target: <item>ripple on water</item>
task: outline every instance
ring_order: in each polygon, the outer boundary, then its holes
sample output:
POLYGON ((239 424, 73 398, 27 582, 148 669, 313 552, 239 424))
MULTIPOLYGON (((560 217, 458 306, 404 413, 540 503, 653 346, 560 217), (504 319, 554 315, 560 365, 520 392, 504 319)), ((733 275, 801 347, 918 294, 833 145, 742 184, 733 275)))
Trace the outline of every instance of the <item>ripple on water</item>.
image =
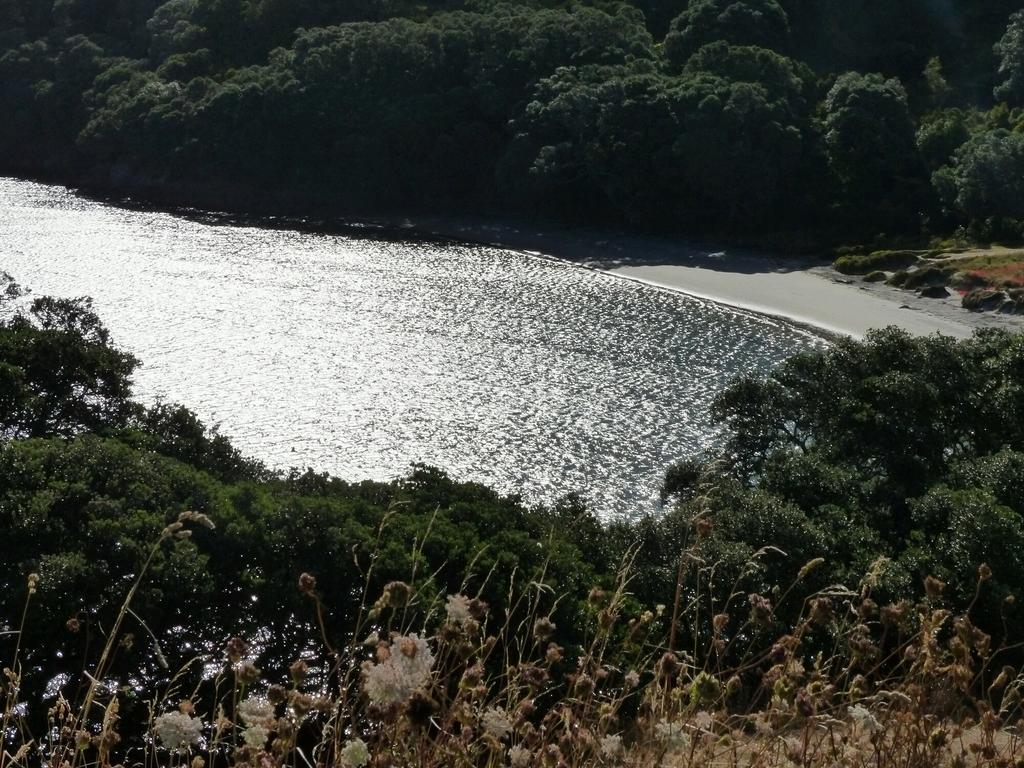
POLYGON ((147 402, 161 398, 186 404, 233 439, 242 450, 279 467, 308 466, 352 480, 393 478, 419 460, 442 467, 460 479, 475 480, 543 502, 577 490, 605 514, 636 514, 652 510, 666 465, 712 445, 716 438, 706 413, 711 399, 737 373, 765 373, 793 352, 819 347, 822 340, 795 326, 545 259, 489 247, 366 239, 255 227, 206 224, 165 213, 121 209, 77 197, 62 188, 0 178, 0 266, 36 292, 67 296, 90 295, 117 341, 142 359, 136 390, 147 402))

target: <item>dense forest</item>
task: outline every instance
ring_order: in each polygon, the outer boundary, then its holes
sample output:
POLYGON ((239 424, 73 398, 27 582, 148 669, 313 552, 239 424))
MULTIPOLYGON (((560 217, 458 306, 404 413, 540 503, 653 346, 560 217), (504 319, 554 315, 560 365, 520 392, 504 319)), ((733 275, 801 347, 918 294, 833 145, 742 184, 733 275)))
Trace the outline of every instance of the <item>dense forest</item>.
POLYGON ((271 200, 278 209, 333 211, 429 210, 533 213, 667 230, 761 237, 785 231, 819 244, 962 233, 979 240, 1019 238, 1024 205, 1024 4, 1011 0, 903 0, 592 0, 585 2, 465 0, 168 0, 1 0, 0 13, 0 170, 225 207, 271 200))

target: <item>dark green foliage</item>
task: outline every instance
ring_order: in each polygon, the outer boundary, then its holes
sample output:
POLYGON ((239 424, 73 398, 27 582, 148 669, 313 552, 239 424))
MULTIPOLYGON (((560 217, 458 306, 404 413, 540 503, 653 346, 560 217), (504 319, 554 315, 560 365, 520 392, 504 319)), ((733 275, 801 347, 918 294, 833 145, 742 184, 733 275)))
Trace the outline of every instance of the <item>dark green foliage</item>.
POLYGON ((789 24, 786 13, 776 0, 691 0, 685 11, 673 20, 664 42, 666 55, 670 64, 676 68, 681 68, 695 52, 705 45, 721 41, 732 45, 757 46, 782 51, 788 46, 789 24))
POLYGON ((87 300, 67 300, 40 298, 33 301, 27 312, 18 314, 3 325, 0 335, 0 438, 54 435, 66 436, 126 426, 136 409, 130 398, 130 377, 137 363, 131 356, 115 349, 109 344, 109 336, 87 300))
POLYGON ((824 100, 824 140, 829 166, 841 188, 843 205, 855 216, 868 215, 874 219, 897 226, 912 224, 918 190, 918 178, 922 171, 916 153, 915 137, 905 89, 899 81, 876 74, 865 75, 851 72, 840 76, 824 100))
MULTIPOLYGON (((761 546, 778 545, 789 556, 765 559, 756 573, 766 584, 785 582, 811 557, 826 557, 822 578, 855 587, 868 566, 882 556, 887 558, 876 593, 892 599, 913 595, 928 574, 951 583, 950 600, 964 607, 974 598, 979 565, 989 563, 996 575, 984 587, 973 618, 1001 637, 1004 596, 1024 589, 1020 556, 1024 535, 1024 457, 1024 337, 1003 332, 980 332, 964 343, 941 337, 915 338, 894 330, 874 332, 865 343, 843 340, 823 355, 801 355, 790 359, 766 380, 741 379, 716 400, 715 415, 727 428, 726 465, 687 463, 676 474, 703 478, 705 498, 683 496, 677 515, 707 514, 715 527, 706 550, 736 569, 761 546)), ((1007 617, 1014 632, 1024 626, 1020 616, 1007 617)))
MULTIPOLYGON (((385 208, 532 213, 742 237, 797 230, 820 242, 862 242, 882 236, 947 233, 962 225, 977 238, 1019 238, 1021 214, 1002 189, 961 197, 961 148, 991 130, 1019 130, 1023 57, 1021 5, 1010 0, 976 3, 965 0, 593 0, 569 6, 546 0, 528 3, 494 0, 438 0, 423 5, 403 0, 62 0, 58 3, 0 0, 0 172, 39 173, 175 202, 242 208, 263 206, 350 213, 385 208)), ((1014 156, 1003 148, 984 163, 994 179, 1018 178, 1014 156)))
POLYGON ((1001 79, 995 90, 996 98, 1016 106, 1024 105, 1024 11, 1019 11, 1010 18, 1009 24, 1004 35, 995 46, 995 51, 1000 60, 998 73, 1001 79))
POLYGON ((974 135, 956 151, 951 164, 940 169, 934 174, 934 183, 944 203, 966 220, 999 217, 1014 219, 1024 218, 1024 135, 1003 130, 994 130, 974 135))
POLYGON ((598 205, 624 212, 631 221, 655 227, 664 221, 675 227, 727 226, 748 230, 785 217, 799 191, 808 156, 802 126, 806 120, 805 81, 800 68, 780 55, 758 48, 737 48, 717 43, 694 55, 683 77, 667 77, 644 67, 564 69, 541 83, 519 126, 522 136, 517 151, 519 162, 529 165, 529 195, 557 201, 568 195, 601 193, 598 205))
POLYGON ((924 253, 917 251, 895 250, 882 250, 872 252, 868 254, 852 254, 841 256, 834 262, 834 266, 841 274, 854 275, 866 274, 878 270, 899 270, 916 264, 924 253))
POLYGON ((352 213, 383 208, 533 212, 642 227, 745 237, 800 230, 818 242, 863 241, 885 234, 937 234, 966 224, 977 236, 1018 236, 1019 189, 1008 188, 965 209, 949 205, 945 178, 929 176, 955 161, 956 152, 974 135, 994 129, 1014 130, 1022 120, 1003 103, 990 109, 993 91, 1011 107, 1018 103, 1020 5, 1004 0, 989 3, 861 0, 595 0, 569 6, 547 0, 527 4, 492 0, 439 0, 424 5, 402 0, 139 0, 62 0, 58 4, 2 0, 0 10, 0 172, 41 173, 169 201, 237 208, 270 207, 352 213))

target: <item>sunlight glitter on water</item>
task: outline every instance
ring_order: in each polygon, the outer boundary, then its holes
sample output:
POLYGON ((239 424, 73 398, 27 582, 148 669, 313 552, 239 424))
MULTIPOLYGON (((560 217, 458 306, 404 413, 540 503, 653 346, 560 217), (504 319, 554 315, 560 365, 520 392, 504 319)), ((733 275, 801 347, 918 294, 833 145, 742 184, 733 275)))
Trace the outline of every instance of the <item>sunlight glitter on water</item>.
POLYGON ((435 464, 460 479, 484 482, 534 501, 548 501, 577 490, 605 514, 636 514, 655 510, 658 487, 667 464, 715 443, 708 415, 709 401, 737 373, 765 373, 791 353, 822 346, 822 340, 799 327, 527 254, 480 246, 388 240, 205 223, 166 213, 123 209, 81 198, 62 188, 0 178, 0 266, 37 294, 91 296, 116 341, 142 359, 136 390, 146 402, 161 398, 186 404, 233 439, 242 450, 277 467, 308 466, 352 480, 389 479, 404 474, 414 461, 435 464))

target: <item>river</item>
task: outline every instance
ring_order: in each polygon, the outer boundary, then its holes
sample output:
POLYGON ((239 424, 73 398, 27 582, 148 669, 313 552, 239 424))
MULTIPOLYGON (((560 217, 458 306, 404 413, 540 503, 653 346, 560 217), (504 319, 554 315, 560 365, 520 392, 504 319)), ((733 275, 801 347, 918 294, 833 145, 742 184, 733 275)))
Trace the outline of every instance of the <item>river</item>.
POLYGON ((800 327, 559 262, 498 248, 367 235, 341 235, 223 223, 198 217, 112 206, 79 196, 62 187, 0 178, 0 267, 37 294, 91 297, 117 343, 143 360, 135 379, 138 396, 147 403, 162 399, 186 404, 246 452, 278 468, 309 467, 351 480, 394 478, 407 472, 413 461, 437 465, 460 479, 478 481, 536 502, 551 502, 569 491, 578 492, 604 515, 635 515, 655 510, 662 472, 672 461, 713 446, 717 437, 708 417, 710 400, 738 373, 764 374, 793 352, 821 347, 822 339, 800 327))

